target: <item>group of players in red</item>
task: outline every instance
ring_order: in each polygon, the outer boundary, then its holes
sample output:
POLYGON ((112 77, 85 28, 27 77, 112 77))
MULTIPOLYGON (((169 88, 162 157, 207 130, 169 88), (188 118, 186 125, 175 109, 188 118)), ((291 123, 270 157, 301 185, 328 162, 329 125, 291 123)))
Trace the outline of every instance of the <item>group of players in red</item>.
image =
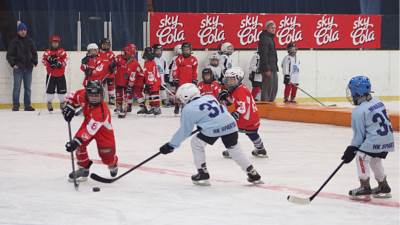
MULTIPOLYGON (((260 120, 254 100, 250 91, 242 82, 244 75, 243 69, 236 67, 223 69, 220 77, 216 77, 214 71, 207 67, 202 70, 202 81, 198 82, 197 77, 198 61, 192 54, 191 43, 184 43, 175 49, 176 55, 169 66, 171 72, 167 73, 168 67, 164 61, 164 65, 157 65, 155 58, 160 58, 162 53, 161 44, 145 48, 143 54, 144 64, 142 68, 136 58, 136 46, 130 43, 126 44, 121 54, 116 56, 110 49, 110 42, 107 38, 100 41, 100 49, 93 43, 88 45, 87 54, 82 60, 81 69, 85 76, 83 83, 84 88, 68 95, 62 103, 62 111, 65 121, 70 122, 79 110, 83 112, 84 120, 73 139, 65 144, 68 152, 76 151, 77 162, 79 167, 76 171, 69 174, 70 182, 74 179, 81 181, 86 180, 89 174, 89 169, 92 163, 87 154, 87 147, 92 140, 96 140, 99 155, 103 163, 108 166, 112 177, 116 176, 118 172, 118 158, 116 154, 116 149, 114 133, 111 123, 111 114, 105 99, 104 87, 106 84, 108 92, 108 103, 116 106, 117 117, 124 118, 132 109, 133 97, 139 104, 138 114, 152 114, 157 115, 161 114, 160 103, 160 92, 167 90, 172 96, 174 91, 167 87, 174 87, 178 89, 182 84, 193 83, 197 85, 202 95, 213 95, 224 104, 233 108, 232 115, 236 120, 239 129, 248 136, 253 143, 255 148, 251 153, 257 157, 268 157, 262 141, 258 133, 258 129, 260 125, 260 120), (147 95, 149 110, 144 102, 147 95)), ((181 103, 176 99, 174 113, 179 114, 181 103)), ((53 66, 48 66, 48 77, 52 77, 51 70, 53 66)), ((223 157, 230 158, 228 151, 223 151, 223 157)), ((49 52, 43 60, 47 66, 49 52)), ((51 51, 61 51, 56 48, 52 45, 51 51)), ((65 57, 61 67, 65 69, 65 57)), ((62 57, 55 57, 57 62, 62 57)))

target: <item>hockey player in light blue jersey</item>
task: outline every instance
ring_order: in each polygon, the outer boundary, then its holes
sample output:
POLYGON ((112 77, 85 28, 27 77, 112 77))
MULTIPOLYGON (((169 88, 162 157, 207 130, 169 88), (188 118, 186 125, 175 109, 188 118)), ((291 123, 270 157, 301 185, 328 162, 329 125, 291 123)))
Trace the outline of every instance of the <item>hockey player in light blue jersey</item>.
POLYGON ((180 86, 176 94, 177 99, 184 105, 181 116, 181 126, 169 142, 160 147, 160 152, 164 154, 171 153, 174 149, 179 147, 182 142, 191 135, 192 130, 196 125, 200 132, 192 138, 191 143, 192 151, 195 165, 199 173, 191 177, 194 184, 205 185, 209 185, 209 174, 206 166, 205 147, 208 144, 213 145, 219 137, 223 143, 235 162, 247 173, 249 182, 254 183, 261 183, 260 176, 244 153, 242 151, 238 142, 238 130, 235 119, 231 115, 224 106, 220 105, 214 96, 210 95, 201 96, 198 88, 193 83, 188 83, 180 86))
POLYGON ((360 182, 360 187, 349 191, 350 198, 358 200, 369 200, 371 193, 374 197, 387 198, 391 197, 391 190, 388 184, 382 163, 382 159, 385 159, 388 153, 394 151, 394 140, 392 127, 383 102, 378 99, 371 96, 371 84, 369 79, 364 76, 355 76, 350 81, 348 85, 347 96, 356 107, 352 110, 352 120, 353 138, 350 146, 348 146, 342 157, 344 163, 350 163, 356 156, 357 169, 360 182), (378 183, 378 187, 371 189, 370 184, 370 169, 372 170, 378 183))

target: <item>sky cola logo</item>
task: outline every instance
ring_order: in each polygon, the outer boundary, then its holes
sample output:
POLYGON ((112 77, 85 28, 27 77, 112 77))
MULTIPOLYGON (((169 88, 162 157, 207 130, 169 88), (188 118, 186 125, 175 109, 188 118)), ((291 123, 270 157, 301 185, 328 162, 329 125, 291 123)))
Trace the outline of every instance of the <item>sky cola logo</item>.
POLYGON ((279 24, 278 31, 276 34, 277 37, 280 45, 286 45, 290 43, 299 41, 303 40, 301 28, 301 24, 297 22, 297 16, 290 17, 286 16, 281 20, 279 24), (298 28, 300 30, 295 30, 298 28))
POLYGON ((183 24, 179 22, 179 16, 168 16, 168 14, 166 14, 164 18, 160 20, 159 28, 156 33, 156 35, 158 39, 159 44, 164 45, 173 43, 185 40, 185 37, 183 28, 183 24))
POLYGON ((353 44, 356 45, 360 45, 365 43, 370 42, 375 40, 375 34, 373 30, 369 30, 369 28, 373 28, 375 26, 372 24, 370 24, 370 17, 362 18, 363 17, 358 17, 353 23, 353 30, 350 35, 352 39, 353 44))
POLYGON ((200 44, 202 45, 206 45, 218 42, 225 40, 225 33, 223 29, 224 25, 223 23, 219 22, 219 16, 211 16, 207 15, 206 18, 205 18, 201 20, 200 29, 197 34, 197 35, 200 39, 200 44))
POLYGON ((334 42, 339 40, 339 31, 337 30, 338 26, 338 24, 334 23, 334 16, 328 18, 325 14, 321 19, 317 21, 316 31, 314 32, 314 36, 316 40, 317 45, 319 45, 319 46, 334 42))
POLYGON ((242 45, 246 45, 254 43, 259 41, 259 34, 261 33, 261 29, 259 32, 258 28, 260 27, 262 29, 263 24, 258 22, 259 20, 258 16, 248 16, 247 14, 246 18, 242 19, 240 25, 240 29, 237 34, 240 40, 240 44, 242 45))

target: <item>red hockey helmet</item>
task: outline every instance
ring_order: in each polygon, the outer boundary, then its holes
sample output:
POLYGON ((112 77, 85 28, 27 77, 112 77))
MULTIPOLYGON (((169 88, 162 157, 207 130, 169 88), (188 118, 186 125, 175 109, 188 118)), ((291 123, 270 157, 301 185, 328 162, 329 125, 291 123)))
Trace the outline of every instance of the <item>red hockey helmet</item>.
POLYGON ((60 36, 56 35, 52 35, 51 37, 50 35, 49 41, 52 42, 60 42, 61 40, 60 36))
POLYGON ((124 54, 127 56, 132 56, 136 55, 136 52, 137 50, 135 45, 131 43, 128 43, 123 49, 124 54))

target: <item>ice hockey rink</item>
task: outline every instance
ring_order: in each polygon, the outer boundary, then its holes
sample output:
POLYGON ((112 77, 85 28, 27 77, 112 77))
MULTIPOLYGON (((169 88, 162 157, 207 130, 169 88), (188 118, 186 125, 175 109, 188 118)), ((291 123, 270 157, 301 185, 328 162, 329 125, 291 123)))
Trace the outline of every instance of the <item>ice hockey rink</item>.
MULTIPOLYGON (((354 162, 343 167, 314 201, 309 205, 296 205, 285 200, 288 194, 304 197, 310 196, 339 164, 342 153, 351 140, 352 132, 350 128, 337 126, 263 120, 260 131, 269 153, 270 159, 260 159, 251 157, 252 144, 245 135, 240 135, 240 143, 261 175, 265 184, 255 186, 247 183, 245 173, 231 160, 222 158, 221 154, 223 147, 220 141, 207 148, 207 160, 212 186, 196 186, 191 183, 190 176, 196 172, 192 160, 191 146, 188 140, 172 154, 159 156, 116 182, 111 184, 102 184, 90 179, 80 185, 78 193, 67 180, 67 176, 71 169, 70 155, 63 149, 68 137, 67 124, 63 119, 59 111, 50 114, 44 110, 39 117, 37 112, 25 112, 15 113, 4 109, 0 113, 0 165, 0 224, 37 225, 62 225, 85 224, 89 225, 112 224, 136 224, 173 225, 183 224, 220 225, 266 224, 273 225, 362 225, 392 225, 399 224, 399 133, 395 132, 396 152, 389 154, 384 163, 389 183, 392 188, 393 199, 375 199, 366 203, 350 201, 347 196, 348 190, 359 186, 354 162), (92 187, 101 187, 101 192, 92 192, 92 187)), ((167 142, 179 125, 179 117, 174 117, 170 109, 163 109, 163 114, 159 117, 140 117, 132 113, 124 119, 113 118, 121 173, 157 152, 159 146, 167 142)), ((109 176, 107 168, 99 162, 95 146, 91 143, 89 150, 92 159, 96 160, 90 171, 103 176, 109 176)), ((82 121, 82 117, 75 117, 71 125, 75 132, 82 121)), ((373 180, 370 185, 375 186, 377 182, 373 180)))

